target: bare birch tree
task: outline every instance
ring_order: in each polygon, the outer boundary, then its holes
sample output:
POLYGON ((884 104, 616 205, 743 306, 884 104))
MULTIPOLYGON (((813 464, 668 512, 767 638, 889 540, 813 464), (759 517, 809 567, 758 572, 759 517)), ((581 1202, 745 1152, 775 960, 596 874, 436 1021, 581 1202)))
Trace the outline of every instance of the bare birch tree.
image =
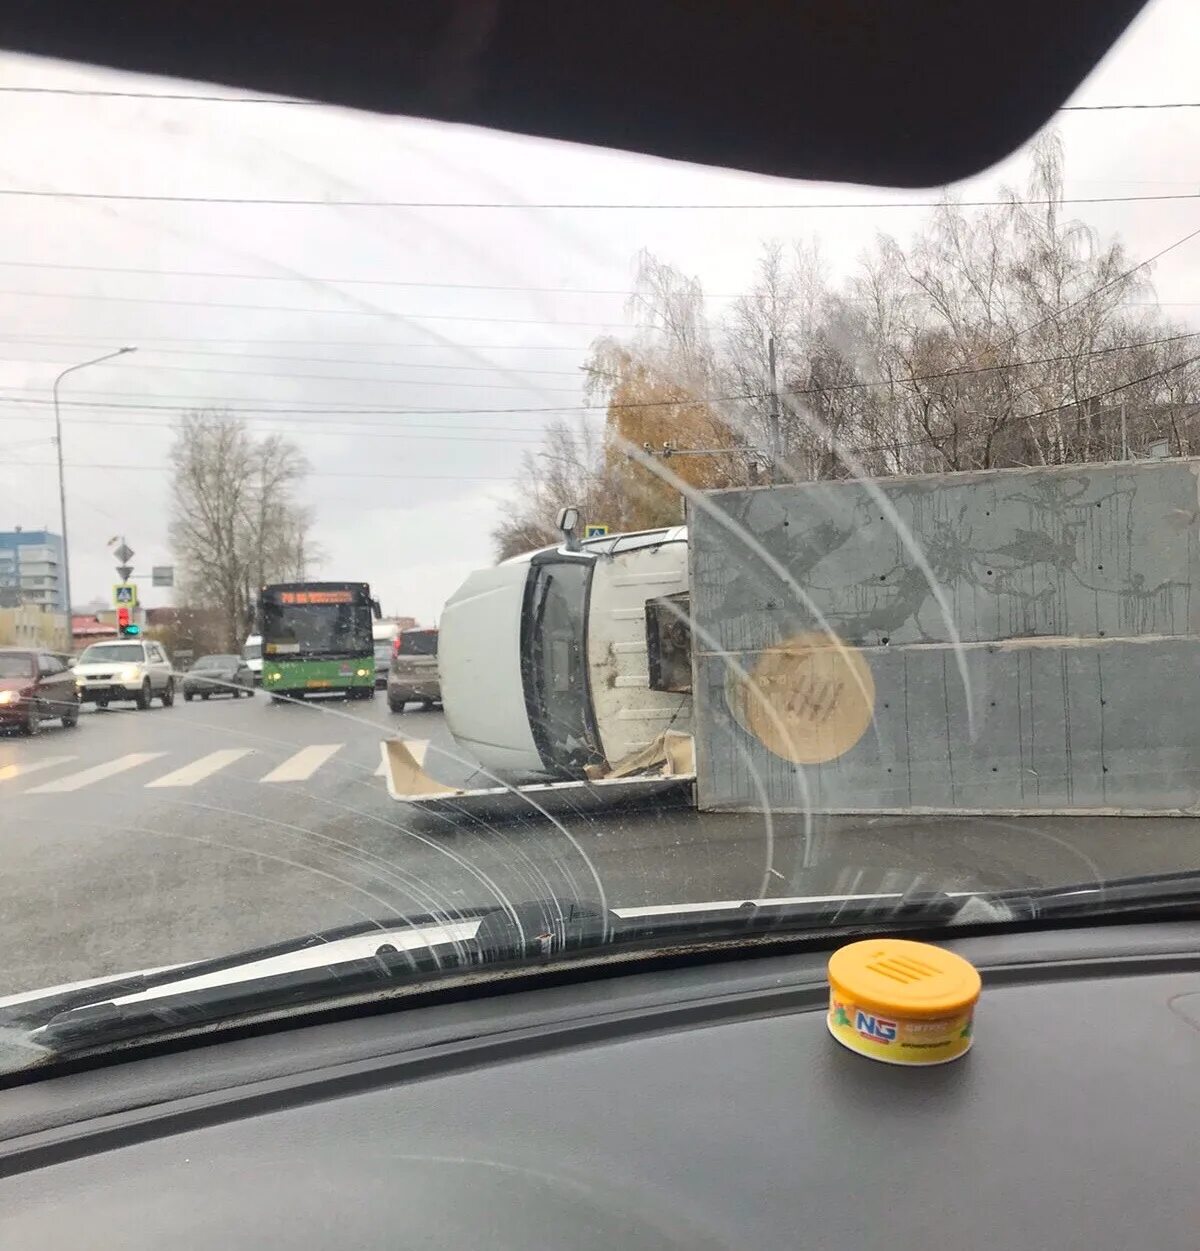
POLYGON ((169 531, 185 597, 190 604, 217 609, 224 624, 226 647, 238 648, 251 618, 258 588, 266 582, 302 578, 311 513, 295 497, 308 467, 296 445, 276 434, 256 440, 241 420, 218 412, 193 412, 182 418, 173 449, 173 509, 169 531))

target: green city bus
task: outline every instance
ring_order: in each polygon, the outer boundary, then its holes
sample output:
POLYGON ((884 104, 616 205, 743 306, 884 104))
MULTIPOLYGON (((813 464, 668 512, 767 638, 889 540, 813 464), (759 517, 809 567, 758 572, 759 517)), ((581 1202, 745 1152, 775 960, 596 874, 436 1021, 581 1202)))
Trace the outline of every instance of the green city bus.
POLYGON ((319 692, 343 692, 347 698, 371 699, 375 692, 375 664, 373 646, 373 620, 380 615, 380 606, 372 598, 367 582, 304 582, 268 585, 261 589, 258 614, 262 639, 262 686, 275 702, 319 692))

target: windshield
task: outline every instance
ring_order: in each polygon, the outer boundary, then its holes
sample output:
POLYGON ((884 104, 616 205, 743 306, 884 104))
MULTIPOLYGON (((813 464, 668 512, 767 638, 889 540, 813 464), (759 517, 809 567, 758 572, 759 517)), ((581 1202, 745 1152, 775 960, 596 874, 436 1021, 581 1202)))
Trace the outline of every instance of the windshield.
POLYGON ((353 603, 288 605, 267 601, 263 607, 264 650, 268 656, 307 655, 361 655, 371 652, 372 646, 370 607, 353 603))
POLYGON ((591 705, 586 647, 588 596, 593 562, 573 560, 540 563, 531 568, 523 618, 522 673, 531 728, 546 767, 580 775, 585 767, 600 760, 591 705))
MULTIPOLYGON (((387 924, 387 945, 435 982, 447 973, 464 913, 550 901, 539 934, 559 942, 566 915, 626 919, 646 909, 867 895, 895 903, 915 893, 1024 891, 1200 868, 1200 510, 1200 254, 1194 173, 1200 4, 1153 0, 1095 71, 1022 147, 955 185, 917 189, 775 177, 732 167, 756 144, 715 121, 730 168, 257 93, 239 82, 188 82, 0 51, 0 647, 80 657, 31 720, 17 681, 0 694, 0 996, 308 941, 352 925, 387 924), (423 916, 411 949, 395 935, 423 916)), ((0 656, 0 674, 32 675, 29 659, 0 656)), ((338 996, 318 970, 303 995, 338 996)), ((894 102, 866 100, 886 132, 894 102)), ((905 138, 905 150, 937 149, 936 134, 905 138)))
POLYGON ((130 663, 139 662, 145 659, 144 647, 139 644, 110 644, 94 644, 86 648, 80 657, 79 663, 85 664, 98 663, 130 663))
POLYGON ((33 677, 35 670, 33 657, 27 654, 17 653, 0 653, 0 678, 10 678, 33 677))

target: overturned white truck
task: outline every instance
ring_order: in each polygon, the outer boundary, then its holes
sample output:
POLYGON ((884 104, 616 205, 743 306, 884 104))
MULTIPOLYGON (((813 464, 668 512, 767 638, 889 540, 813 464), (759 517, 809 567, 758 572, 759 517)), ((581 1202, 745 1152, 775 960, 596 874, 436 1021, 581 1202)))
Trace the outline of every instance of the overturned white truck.
MULTIPOLYGON (((1200 812, 1200 460, 1170 460, 802 484, 708 493, 689 510, 688 527, 564 545, 474 574, 448 604, 442 620, 441 662, 447 720, 456 739, 500 781, 535 778, 538 804, 602 802, 622 787, 692 786, 700 808, 724 811, 1169 814, 1200 812)), ((421 771, 406 768, 403 744, 385 744, 394 796, 434 795, 421 771)))

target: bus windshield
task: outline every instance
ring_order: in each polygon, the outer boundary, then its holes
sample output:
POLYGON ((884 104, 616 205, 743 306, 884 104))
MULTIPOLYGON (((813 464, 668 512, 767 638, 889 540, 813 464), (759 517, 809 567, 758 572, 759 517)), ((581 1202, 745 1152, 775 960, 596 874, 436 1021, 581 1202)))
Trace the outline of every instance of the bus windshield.
POLYGON ((283 657, 350 657, 371 655, 373 617, 369 598, 350 594, 344 602, 315 602, 303 592, 278 592, 273 595, 264 592, 262 609, 263 647, 267 655, 283 657))

